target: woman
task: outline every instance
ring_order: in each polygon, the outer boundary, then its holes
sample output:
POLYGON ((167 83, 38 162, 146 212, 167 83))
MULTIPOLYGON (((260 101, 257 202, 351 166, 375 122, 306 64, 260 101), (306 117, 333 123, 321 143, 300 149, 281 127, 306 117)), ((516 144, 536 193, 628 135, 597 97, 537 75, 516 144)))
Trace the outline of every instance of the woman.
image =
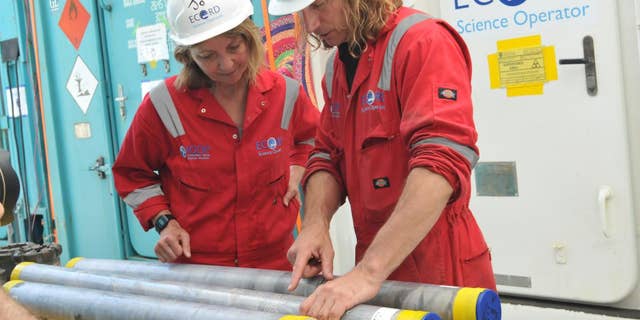
POLYGON ((311 148, 319 115, 300 86, 294 81, 265 69, 263 64, 264 52, 257 27, 249 18, 254 10, 249 0, 202 1, 168 0, 167 16, 171 30, 170 36, 176 43, 175 58, 184 65, 179 75, 170 78, 154 89, 145 97, 128 131, 113 169, 117 191, 126 203, 131 206, 145 231, 154 226, 161 236, 154 249, 160 261, 210 264, 287 270, 291 268, 286 258, 286 251, 293 241, 292 232, 299 208, 298 187, 311 148))

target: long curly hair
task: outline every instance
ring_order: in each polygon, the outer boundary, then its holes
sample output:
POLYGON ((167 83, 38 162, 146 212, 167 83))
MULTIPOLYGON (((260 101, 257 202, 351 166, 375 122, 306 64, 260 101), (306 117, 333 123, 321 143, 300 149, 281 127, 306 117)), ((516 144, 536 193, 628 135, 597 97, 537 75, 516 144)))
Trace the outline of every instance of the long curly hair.
MULTIPOLYGON (((239 25, 232 29, 218 36, 229 37, 241 36, 247 45, 249 54, 248 66, 243 78, 252 83, 254 82, 259 71, 263 67, 265 54, 259 30, 252 20, 248 18, 239 25)), ((177 77, 174 86, 179 89, 182 88, 194 89, 205 88, 210 88, 216 84, 201 70, 193 59, 191 52, 191 48, 196 45, 188 46, 176 46, 174 53, 176 60, 184 65, 177 77)))
MULTIPOLYGON (((349 53, 354 57, 358 57, 360 53, 366 49, 367 42, 376 39, 379 32, 385 25, 390 15, 394 14, 397 9, 402 6, 402 0, 328 0, 331 1, 344 1, 345 5, 344 15, 346 20, 346 26, 349 31, 348 42, 349 53)), ((324 48, 328 48, 327 44, 322 42, 318 37, 312 34, 312 45, 317 48, 321 42, 324 48)))

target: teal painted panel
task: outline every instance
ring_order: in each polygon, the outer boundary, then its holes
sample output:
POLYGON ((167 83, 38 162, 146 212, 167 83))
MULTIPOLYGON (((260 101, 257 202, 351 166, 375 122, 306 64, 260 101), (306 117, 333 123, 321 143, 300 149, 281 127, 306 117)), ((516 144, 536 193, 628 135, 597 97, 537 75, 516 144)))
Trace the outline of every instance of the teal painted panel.
POLYGON ((0 0, 0 21, 3 21, 0 25, 0 40, 12 38, 17 36, 18 32, 17 26, 18 26, 16 19, 15 10, 16 0, 0 0))
POLYGON ((64 1, 36 1, 35 5, 40 65, 44 65, 42 79, 44 119, 47 130, 46 135, 50 168, 49 174, 52 188, 52 205, 54 209, 58 241, 63 245, 62 262, 76 256, 103 258, 124 258, 124 247, 119 202, 115 194, 112 177, 108 175, 103 178, 90 169, 101 156, 108 167, 113 162, 115 151, 112 137, 114 132, 104 69, 103 47, 98 16, 103 11, 92 1, 68 0, 64 1), (69 37, 60 26, 61 22, 71 25, 69 37))

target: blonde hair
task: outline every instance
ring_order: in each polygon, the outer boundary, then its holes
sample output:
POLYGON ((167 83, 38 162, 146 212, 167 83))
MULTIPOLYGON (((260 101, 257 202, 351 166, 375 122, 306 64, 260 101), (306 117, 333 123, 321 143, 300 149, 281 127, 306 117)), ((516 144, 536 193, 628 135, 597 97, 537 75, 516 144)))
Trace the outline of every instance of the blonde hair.
MULTIPOLYGON (((345 1, 345 7, 344 13, 346 21, 346 26, 349 33, 347 41, 349 52, 352 56, 357 57, 366 48, 367 42, 376 39, 379 32, 385 25, 389 17, 396 12, 396 10, 402 6, 402 0, 329 0, 332 1, 345 1)), ((319 43, 321 43, 320 39, 314 35, 310 35, 315 41, 311 44, 317 48, 319 43)), ((328 46, 323 42, 325 48, 328 46)))
MULTIPOLYGON (((264 58, 265 54, 259 30, 252 20, 248 18, 239 25, 232 29, 218 36, 225 37, 233 37, 238 36, 242 37, 248 47, 249 55, 248 66, 243 78, 250 82, 254 82, 260 69, 264 64, 264 58)), ((207 88, 213 87, 214 83, 198 66, 193 59, 191 53, 191 49, 194 45, 188 46, 178 46, 175 48, 174 55, 177 61, 183 64, 184 66, 178 75, 174 84, 176 88, 186 88, 190 89, 207 88)))

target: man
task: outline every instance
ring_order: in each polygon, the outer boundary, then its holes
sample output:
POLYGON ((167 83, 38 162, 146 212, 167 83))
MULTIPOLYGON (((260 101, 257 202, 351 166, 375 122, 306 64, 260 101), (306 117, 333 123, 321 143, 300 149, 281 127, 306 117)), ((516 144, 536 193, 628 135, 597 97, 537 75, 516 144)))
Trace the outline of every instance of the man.
POLYGON ((471 64, 467 47, 456 31, 443 21, 402 6, 401 0, 270 0, 270 14, 280 15, 300 11, 306 30, 326 47, 338 47, 335 59, 329 59, 323 85, 325 104, 316 138, 316 146, 309 159, 303 183, 305 187, 305 215, 301 233, 287 254, 294 267, 289 290, 295 290, 300 279, 322 273, 325 278, 332 280, 333 251, 328 230, 332 215, 348 194, 357 238, 355 267, 343 276, 322 285, 301 304, 301 312, 319 319, 339 319, 346 310, 375 296, 385 279, 495 289, 490 254, 481 232, 468 206, 470 197, 470 173, 478 158, 477 135, 472 115, 471 90, 471 64))

